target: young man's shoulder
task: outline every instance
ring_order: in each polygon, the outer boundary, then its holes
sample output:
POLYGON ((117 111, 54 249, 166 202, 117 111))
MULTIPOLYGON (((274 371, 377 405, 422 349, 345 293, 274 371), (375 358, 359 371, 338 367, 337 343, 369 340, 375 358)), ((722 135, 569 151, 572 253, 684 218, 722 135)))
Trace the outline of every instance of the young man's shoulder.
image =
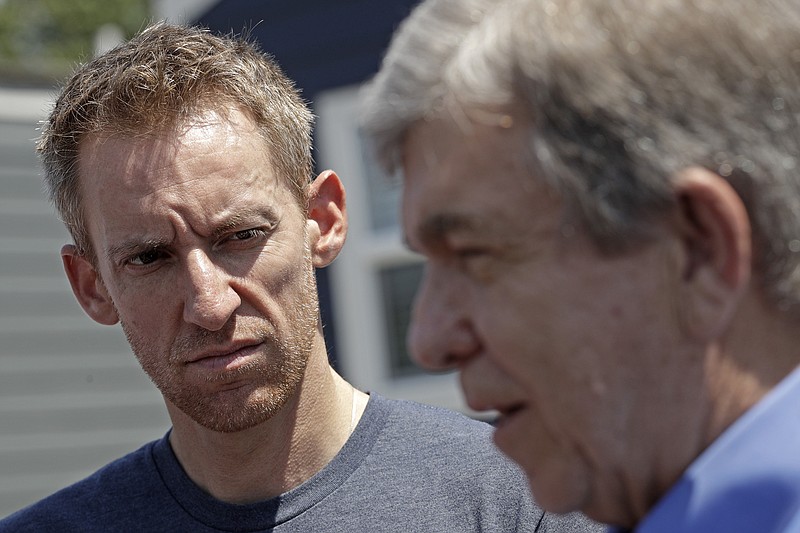
POLYGON ((71 531, 106 531, 108 524, 103 517, 114 516, 114 520, 118 522, 119 517, 114 514, 121 509, 130 509, 138 504, 144 505, 155 496, 153 478, 157 474, 151 458, 151 449, 155 442, 151 442, 135 451, 115 460, 89 476, 31 505, 16 512, 0 521, 0 533, 11 532, 71 531))
POLYGON ((470 491, 525 494, 527 490, 527 481, 519 468, 497 450, 492 441, 493 426, 485 422, 473 419, 459 412, 403 400, 383 400, 387 401, 391 410, 377 444, 380 455, 387 458, 383 467, 396 469, 391 475, 396 479, 416 479, 422 486, 440 484, 462 491, 470 491))
POLYGON ((517 476, 517 468, 496 449, 492 441, 493 428, 489 423, 471 418, 459 412, 405 400, 388 400, 379 396, 373 399, 382 406, 384 426, 377 444, 383 453, 391 455, 405 455, 410 454, 417 458, 418 467, 436 469, 443 462, 451 466, 460 462, 466 463, 479 462, 495 468, 499 466, 507 473, 513 470, 513 475, 517 476))
POLYGON ((393 423, 397 425, 404 425, 429 432, 433 435, 441 434, 450 435, 454 438, 474 438, 480 440, 485 440, 486 436, 491 436, 492 426, 487 422, 469 417, 460 412, 440 407, 415 402, 409 400, 389 399, 373 394, 377 400, 386 404, 390 408, 393 423))
MULTIPOLYGON (((532 499, 525 474, 497 449, 492 440, 493 427, 489 423, 471 418, 459 412, 403 400, 388 400, 373 393, 374 409, 369 418, 384 423, 370 458, 354 477, 391 480, 392 506, 398 509, 406 508, 405 520, 418 526, 421 520, 429 531, 504 531, 554 533, 599 533, 604 529, 579 515, 558 516, 544 513, 532 499)), ((377 498, 384 488, 379 484, 369 484, 372 497, 377 498)))

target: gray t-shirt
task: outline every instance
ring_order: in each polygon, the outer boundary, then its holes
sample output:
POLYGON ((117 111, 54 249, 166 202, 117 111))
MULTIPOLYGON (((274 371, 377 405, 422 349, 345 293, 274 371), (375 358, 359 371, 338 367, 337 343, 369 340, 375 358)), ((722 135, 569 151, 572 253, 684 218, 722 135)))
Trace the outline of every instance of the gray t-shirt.
POLYGON ((85 532, 106 531, 283 532, 504 532, 519 531, 577 532, 602 530, 579 516, 547 516, 530 500, 527 484, 520 471, 497 452, 490 440, 491 429, 488 425, 448 411, 408 402, 391 400, 372 394, 362 419, 344 447, 326 467, 302 485, 278 497, 251 505, 231 505, 215 499, 192 482, 179 464, 165 436, 112 463, 87 478, 0 522, 0 532, 33 531, 85 532))

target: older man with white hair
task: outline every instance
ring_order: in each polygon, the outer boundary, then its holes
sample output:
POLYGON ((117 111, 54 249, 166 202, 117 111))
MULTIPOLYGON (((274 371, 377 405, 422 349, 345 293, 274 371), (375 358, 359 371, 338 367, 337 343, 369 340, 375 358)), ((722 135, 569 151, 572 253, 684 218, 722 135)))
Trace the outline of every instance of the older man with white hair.
POLYGON ((458 369, 469 406, 500 411, 494 442, 526 470, 535 497, 547 510, 582 510, 597 520, 640 531, 753 532, 800 531, 800 260, 800 3, 792 0, 512 0, 498 1, 428 0, 401 27, 364 101, 364 125, 386 164, 404 169, 403 228, 409 246, 427 257, 426 272, 414 309, 409 343, 417 361, 433 370, 458 369))

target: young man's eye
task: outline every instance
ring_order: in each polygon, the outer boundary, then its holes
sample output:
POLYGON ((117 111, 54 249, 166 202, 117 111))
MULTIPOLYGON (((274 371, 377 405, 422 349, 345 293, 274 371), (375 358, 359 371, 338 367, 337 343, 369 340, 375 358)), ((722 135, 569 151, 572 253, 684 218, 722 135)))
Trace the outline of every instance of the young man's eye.
POLYGON ((132 257, 129 261, 130 264, 136 266, 145 266, 153 263, 162 257, 163 253, 159 250, 149 250, 132 257))
POLYGON ((238 231, 233 234, 232 239, 242 241, 249 240, 263 236, 265 233, 263 230, 256 228, 249 229, 238 231))

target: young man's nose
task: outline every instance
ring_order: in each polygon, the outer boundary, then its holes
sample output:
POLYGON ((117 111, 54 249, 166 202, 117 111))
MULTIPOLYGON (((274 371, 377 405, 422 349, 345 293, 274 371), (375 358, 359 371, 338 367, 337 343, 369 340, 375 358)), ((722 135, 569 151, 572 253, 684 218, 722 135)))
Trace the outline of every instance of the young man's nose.
POLYGON ((223 327, 236 309, 241 305, 241 298, 231 285, 231 276, 216 264, 202 250, 193 250, 186 256, 186 293, 184 305, 184 320, 208 330, 215 331, 223 327))

